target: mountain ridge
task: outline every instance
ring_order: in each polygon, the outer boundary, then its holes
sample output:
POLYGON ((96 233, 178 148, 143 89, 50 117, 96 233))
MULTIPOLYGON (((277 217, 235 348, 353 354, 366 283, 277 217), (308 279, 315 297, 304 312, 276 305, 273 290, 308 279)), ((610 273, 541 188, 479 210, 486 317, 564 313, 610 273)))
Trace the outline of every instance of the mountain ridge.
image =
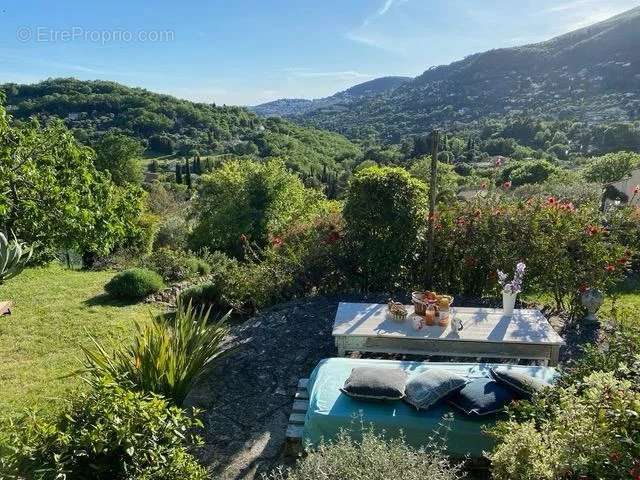
POLYGON ((348 103, 355 100, 376 95, 396 88, 406 82, 412 80, 412 77, 404 76, 384 76, 360 83, 329 96, 315 99, 291 98, 284 98, 249 107, 250 110, 261 116, 280 116, 287 117, 306 114, 316 109, 329 106, 340 103, 348 103))
POLYGON ((524 114, 543 119, 570 119, 590 123, 636 120, 640 117, 640 38, 640 6, 603 21, 539 42, 515 47, 494 49, 473 54, 449 64, 432 67, 413 79, 389 91, 348 102, 336 103, 309 111, 292 120, 339 132, 351 138, 367 138, 373 134, 386 143, 396 143, 404 136, 424 133, 434 127, 448 128, 459 123, 471 123, 487 117, 524 114))

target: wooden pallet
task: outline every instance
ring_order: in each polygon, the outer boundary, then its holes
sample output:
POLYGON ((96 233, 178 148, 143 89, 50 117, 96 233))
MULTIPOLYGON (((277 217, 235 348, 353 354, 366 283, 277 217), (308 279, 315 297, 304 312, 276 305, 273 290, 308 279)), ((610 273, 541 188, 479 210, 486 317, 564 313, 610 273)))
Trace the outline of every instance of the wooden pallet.
POLYGON ((305 419, 309 404, 309 395, 307 389, 308 379, 300 379, 298 383, 297 390, 294 396, 293 406, 286 432, 285 456, 299 456, 302 452, 302 439, 305 419))
POLYGON ((0 316, 4 315, 8 315, 11 313, 11 309, 13 305, 12 302, 8 301, 0 301, 0 316))

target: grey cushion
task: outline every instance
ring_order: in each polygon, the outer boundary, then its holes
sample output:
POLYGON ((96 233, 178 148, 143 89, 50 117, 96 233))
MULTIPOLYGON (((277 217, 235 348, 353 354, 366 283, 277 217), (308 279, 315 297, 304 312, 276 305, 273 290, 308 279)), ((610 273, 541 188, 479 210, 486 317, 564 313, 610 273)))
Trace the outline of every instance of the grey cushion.
POLYGON ((488 378, 479 378, 473 380, 465 385, 460 391, 448 398, 449 404, 469 415, 474 416, 484 416, 503 411, 505 407, 515 398, 514 394, 508 389, 492 379, 488 378))
POLYGON ((352 369, 351 373, 341 390, 345 394, 355 398, 378 400, 398 400, 403 398, 405 394, 405 386, 407 375, 403 369, 393 368, 357 367, 352 369))
POLYGON ((405 401, 418 409, 426 410, 448 395, 461 389, 468 383, 467 379, 457 374, 446 370, 433 368, 413 377, 406 383, 406 392, 405 401))
POLYGON ((532 394, 541 390, 549 386, 548 384, 525 373, 521 372, 515 371, 507 367, 496 367, 491 369, 491 375, 497 382, 510 389, 519 395, 525 398, 530 398, 532 394))

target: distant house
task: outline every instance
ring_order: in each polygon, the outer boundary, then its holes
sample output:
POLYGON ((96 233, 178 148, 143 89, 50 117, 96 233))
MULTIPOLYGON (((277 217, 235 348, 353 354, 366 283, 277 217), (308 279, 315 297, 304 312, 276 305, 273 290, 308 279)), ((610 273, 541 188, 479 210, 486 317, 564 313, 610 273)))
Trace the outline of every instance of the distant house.
POLYGON ((640 205, 640 195, 634 195, 634 190, 636 186, 640 185, 640 168, 633 171, 631 176, 628 178, 612 184, 612 186, 615 190, 621 194, 620 197, 624 199, 626 196, 626 201, 630 201, 634 205, 640 205))

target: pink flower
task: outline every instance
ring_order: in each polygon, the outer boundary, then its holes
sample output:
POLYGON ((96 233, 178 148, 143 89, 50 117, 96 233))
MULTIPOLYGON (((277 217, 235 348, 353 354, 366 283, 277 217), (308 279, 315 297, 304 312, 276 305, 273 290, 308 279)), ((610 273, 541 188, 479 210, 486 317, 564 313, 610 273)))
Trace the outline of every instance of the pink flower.
POLYGON ((245 234, 241 234, 239 238, 241 243, 244 244, 248 243, 247 242, 247 238, 245 234))
POLYGON ((605 267, 605 269, 607 272, 611 272, 615 271, 615 265, 608 263, 607 263, 605 267))
POLYGON ((284 245, 284 242, 282 238, 278 236, 274 236, 271 240, 271 244, 275 247, 278 248, 284 245))
POLYGON ((636 185, 633 190, 633 193, 636 194, 640 193, 640 185, 636 185))
POLYGON ((503 188, 503 189, 507 190, 511 188, 512 182, 508 180, 509 181, 505 181, 502 186, 503 188))
POLYGON ((503 161, 502 157, 498 156, 495 160, 495 166, 498 167, 502 165, 503 161))

